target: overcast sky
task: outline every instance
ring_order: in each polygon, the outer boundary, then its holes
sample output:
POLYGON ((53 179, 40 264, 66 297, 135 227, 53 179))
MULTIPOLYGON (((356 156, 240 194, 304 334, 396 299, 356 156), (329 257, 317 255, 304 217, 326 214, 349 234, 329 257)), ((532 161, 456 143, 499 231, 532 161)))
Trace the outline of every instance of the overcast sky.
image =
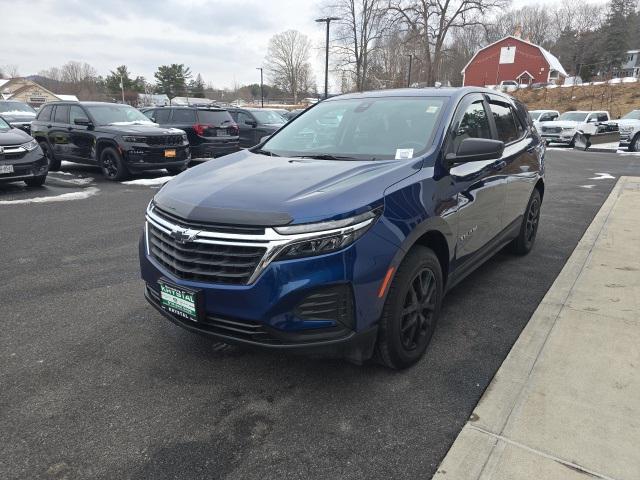
MULTIPOLYGON (((256 67, 262 66, 269 38, 274 34, 290 29, 296 29, 311 37, 315 47, 311 58, 318 85, 322 85, 324 32, 322 25, 313 22, 322 12, 319 5, 327 2, 317 0, 0 0, 3 16, 2 29, 3 47, 0 53, 0 65, 16 64, 21 75, 28 75, 73 60, 90 63, 103 76, 119 65, 126 64, 133 76, 142 75, 151 81, 157 65, 183 63, 216 87, 230 87, 260 81, 256 67)), ((527 0, 514 0, 514 6, 524 6, 527 0)), ((535 3, 553 4, 555 0, 539 0, 535 3)), ((607 0, 591 0, 605 4, 607 0)))

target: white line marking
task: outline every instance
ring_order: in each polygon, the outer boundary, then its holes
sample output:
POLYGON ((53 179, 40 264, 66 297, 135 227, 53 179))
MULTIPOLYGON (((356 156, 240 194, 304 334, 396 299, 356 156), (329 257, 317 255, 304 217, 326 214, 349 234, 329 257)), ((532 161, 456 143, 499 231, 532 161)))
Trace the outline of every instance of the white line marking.
POLYGON ((579 187, 587 189, 590 189, 596 186, 594 185, 582 185, 579 187))
POLYGON ((99 192, 99 189, 95 187, 90 187, 78 192, 74 192, 53 196, 29 198, 30 199, 8 200, 0 201, 0 205, 11 205, 35 203, 48 203, 69 201, 85 199, 95 195, 99 192))
POLYGON ((588 178, 591 180, 599 180, 610 179, 614 179, 616 178, 608 173, 601 173, 597 172, 595 173, 596 177, 588 178))

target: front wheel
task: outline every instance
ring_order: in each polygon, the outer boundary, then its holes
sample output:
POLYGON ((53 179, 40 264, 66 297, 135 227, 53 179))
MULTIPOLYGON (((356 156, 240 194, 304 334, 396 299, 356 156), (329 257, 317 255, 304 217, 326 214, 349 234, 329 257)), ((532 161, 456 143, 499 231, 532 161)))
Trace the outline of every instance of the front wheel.
POLYGON ((399 267, 388 293, 379 326, 377 350, 378 356, 382 363, 391 369, 403 369, 415 364, 424 354, 433 334, 440 311, 443 294, 443 277, 441 267, 437 257, 431 249, 416 245, 408 254, 399 267))
POLYGON ((23 180, 28 187, 39 187, 43 185, 45 183, 47 175, 45 174, 46 175, 37 176, 23 180))
POLYGON ((129 172, 119 152, 115 148, 107 147, 101 152, 100 159, 100 166, 104 175, 108 180, 117 181, 124 180, 129 177, 129 172))
POLYGON ((640 133, 637 133, 632 140, 629 146, 629 151, 634 152, 640 152, 640 133))
POLYGON ((524 214, 520 230, 518 236, 511 244, 511 248, 513 252, 519 255, 525 255, 529 253, 533 247, 537 233, 539 223, 541 207, 541 195, 536 187, 531 196, 527 208, 524 214))

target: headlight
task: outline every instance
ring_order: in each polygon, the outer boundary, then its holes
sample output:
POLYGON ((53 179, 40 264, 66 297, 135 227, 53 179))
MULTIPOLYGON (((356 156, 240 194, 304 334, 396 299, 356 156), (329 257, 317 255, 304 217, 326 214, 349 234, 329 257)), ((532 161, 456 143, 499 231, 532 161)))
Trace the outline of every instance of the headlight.
POLYGON ((186 133, 183 133, 182 136, 183 143, 188 143, 188 138, 186 133))
POLYGON ((563 126, 562 131, 568 132, 566 131, 571 131, 575 130, 575 127, 564 127, 563 126))
POLYGON ((276 260, 281 260, 313 256, 329 253, 342 249, 353 243, 367 231, 379 216, 380 211, 371 211, 350 218, 341 220, 289 226, 275 228, 276 232, 282 235, 304 235, 304 238, 285 245, 277 254, 276 260))
POLYGON ((126 136, 122 136, 123 141, 129 143, 146 143, 147 139, 143 136, 134 136, 124 135, 126 136))
POLYGON ((37 141, 34 139, 30 141, 21 145, 21 147, 28 151, 32 151, 36 149, 39 146, 37 141))

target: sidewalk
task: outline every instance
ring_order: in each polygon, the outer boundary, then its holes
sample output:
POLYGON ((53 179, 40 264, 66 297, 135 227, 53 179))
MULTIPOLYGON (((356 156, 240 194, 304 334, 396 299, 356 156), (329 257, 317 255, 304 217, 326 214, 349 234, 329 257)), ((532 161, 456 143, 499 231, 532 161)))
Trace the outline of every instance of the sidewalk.
POLYGON ((640 177, 621 177, 510 352, 434 476, 434 480, 584 480, 589 479, 640 480, 640 177))

